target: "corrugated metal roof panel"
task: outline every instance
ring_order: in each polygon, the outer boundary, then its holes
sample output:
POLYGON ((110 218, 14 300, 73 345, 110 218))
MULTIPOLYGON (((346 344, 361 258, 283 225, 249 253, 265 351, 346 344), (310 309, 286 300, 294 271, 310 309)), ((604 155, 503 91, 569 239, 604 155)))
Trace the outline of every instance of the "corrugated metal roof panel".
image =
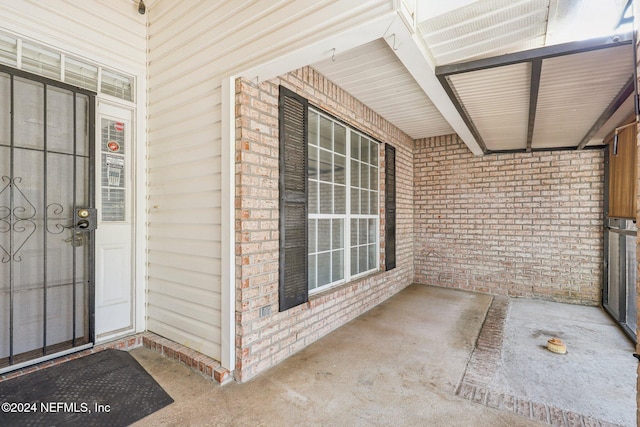
POLYGON ((532 49, 543 46, 545 36, 544 33, 544 24, 540 24, 533 26, 517 26, 513 31, 492 37, 478 39, 474 42, 469 42, 466 44, 462 44, 454 49, 439 49, 437 54, 434 54, 438 63, 446 64, 455 63, 498 56, 504 54, 532 49))
POLYGON ((475 2, 467 6, 423 22, 418 26, 437 63, 442 64, 474 59, 544 46, 550 0, 485 0, 475 2))
POLYGON ((532 148, 543 148, 577 146, 582 139, 632 75, 633 69, 633 58, 630 44, 618 47, 547 59, 543 61, 537 112, 533 137, 532 148))
POLYGON ((336 54, 334 58, 311 64, 315 69, 413 138, 416 139, 453 133, 454 131, 389 47, 384 40, 380 39, 353 50, 336 54))
POLYGON ((470 23, 477 22, 481 22, 497 14, 502 13, 501 18, 508 16, 513 16, 544 7, 548 7, 549 0, 480 0, 442 15, 436 17, 420 23, 419 28, 425 32, 450 31, 451 28, 458 27, 467 27, 470 23))
POLYGON ((512 65, 449 76, 451 84, 483 139, 489 150, 505 150, 526 148, 531 67, 530 63, 520 63, 512 65))

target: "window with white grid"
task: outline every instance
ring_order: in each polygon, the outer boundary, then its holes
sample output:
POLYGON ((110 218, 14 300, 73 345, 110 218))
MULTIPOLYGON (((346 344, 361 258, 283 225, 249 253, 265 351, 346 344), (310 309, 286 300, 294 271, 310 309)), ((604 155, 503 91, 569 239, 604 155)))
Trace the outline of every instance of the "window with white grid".
POLYGON ((379 216, 378 199, 378 156, 379 144, 361 133, 310 107, 308 115, 308 272, 309 291, 313 293, 378 269, 379 216))

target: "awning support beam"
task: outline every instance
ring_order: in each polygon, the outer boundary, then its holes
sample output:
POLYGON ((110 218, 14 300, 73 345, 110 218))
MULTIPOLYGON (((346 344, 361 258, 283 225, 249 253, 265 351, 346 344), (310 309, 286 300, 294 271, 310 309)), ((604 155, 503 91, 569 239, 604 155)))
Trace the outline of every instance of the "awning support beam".
POLYGON ((540 83, 542 64, 542 59, 535 59, 532 61, 530 86, 529 107, 528 120, 527 143, 526 151, 530 152, 532 148, 532 144, 533 138, 537 105, 540 83))
POLYGON ((435 71, 438 76, 443 75, 445 76, 483 70, 525 62, 530 62, 537 59, 541 60, 556 57, 569 55, 615 47, 631 44, 633 40, 632 31, 621 35, 602 37, 584 41, 571 42, 562 44, 543 47, 529 50, 461 63, 438 66, 435 71))
MULTIPOLYGON (((528 121, 526 148, 527 152, 535 151, 532 147, 542 68, 542 64, 545 59, 623 46, 632 44, 634 40, 633 31, 622 35, 611 36, 550 46, 466 62, 437 66, 435 72, 437 78, 480 147, 485 154, 495 152, 488 149, 486 144, 476 126, 464 106, 462 101, 451 83, 450 76, 527 62, 531 62, 531 77, 530 81, 528 121)), ((582 149, 622 104, 633 91, 633 79, 632 77, 580 142, 576 149, 582 149)))
POLYGON ((634 91, 634 80, 633 75, 626 83, 610 104, 600 116, 580 142, 576 149, 579 150, 583 149, 593 137, 620 107, 634 91))

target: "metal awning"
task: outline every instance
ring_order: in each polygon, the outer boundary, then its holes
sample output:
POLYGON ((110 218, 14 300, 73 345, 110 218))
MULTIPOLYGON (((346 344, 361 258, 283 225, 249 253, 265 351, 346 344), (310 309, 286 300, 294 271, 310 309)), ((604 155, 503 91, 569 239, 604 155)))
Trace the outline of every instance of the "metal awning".
POLYGON ((450 0, 442 2, 424 0, 416 2, 414 27, 400 15, 387 25, 371 32, 382 35, 343 50, 336 41, 318 50, 317 59, 308 63, 327 78, 414 139, 418 139, 456 133, 474 154, 505 151, 525 151, 587 148, 602 145, 605 137, 634 114, 634 56, 631 33, 626 33, 630 0, 450 0))
POLYGON ((576 149, 602 144, 604 136, 613 130, 619 120, 611 120, 615 112, 616 116, 633 113, 633 63, 632 34, 610 37, 538 48, 505 55, 436 67, 436 74, 451 99, 485 152, 528 151, 571 148, 576 149))

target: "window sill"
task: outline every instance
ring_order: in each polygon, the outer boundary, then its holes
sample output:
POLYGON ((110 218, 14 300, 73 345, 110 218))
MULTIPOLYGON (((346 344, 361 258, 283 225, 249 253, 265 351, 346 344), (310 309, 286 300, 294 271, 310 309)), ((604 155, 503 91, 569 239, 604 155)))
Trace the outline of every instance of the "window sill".
POLYGON ((344 291, 349 288, 371 279, 385 272, 383 269, 379 269, 368 274, 356 278, 348 282, 338 284, 318 292, 309 295, 309 299, 308 303, 311 308, 326 301, 335 296, 341 296, 339 291, 344 291))

